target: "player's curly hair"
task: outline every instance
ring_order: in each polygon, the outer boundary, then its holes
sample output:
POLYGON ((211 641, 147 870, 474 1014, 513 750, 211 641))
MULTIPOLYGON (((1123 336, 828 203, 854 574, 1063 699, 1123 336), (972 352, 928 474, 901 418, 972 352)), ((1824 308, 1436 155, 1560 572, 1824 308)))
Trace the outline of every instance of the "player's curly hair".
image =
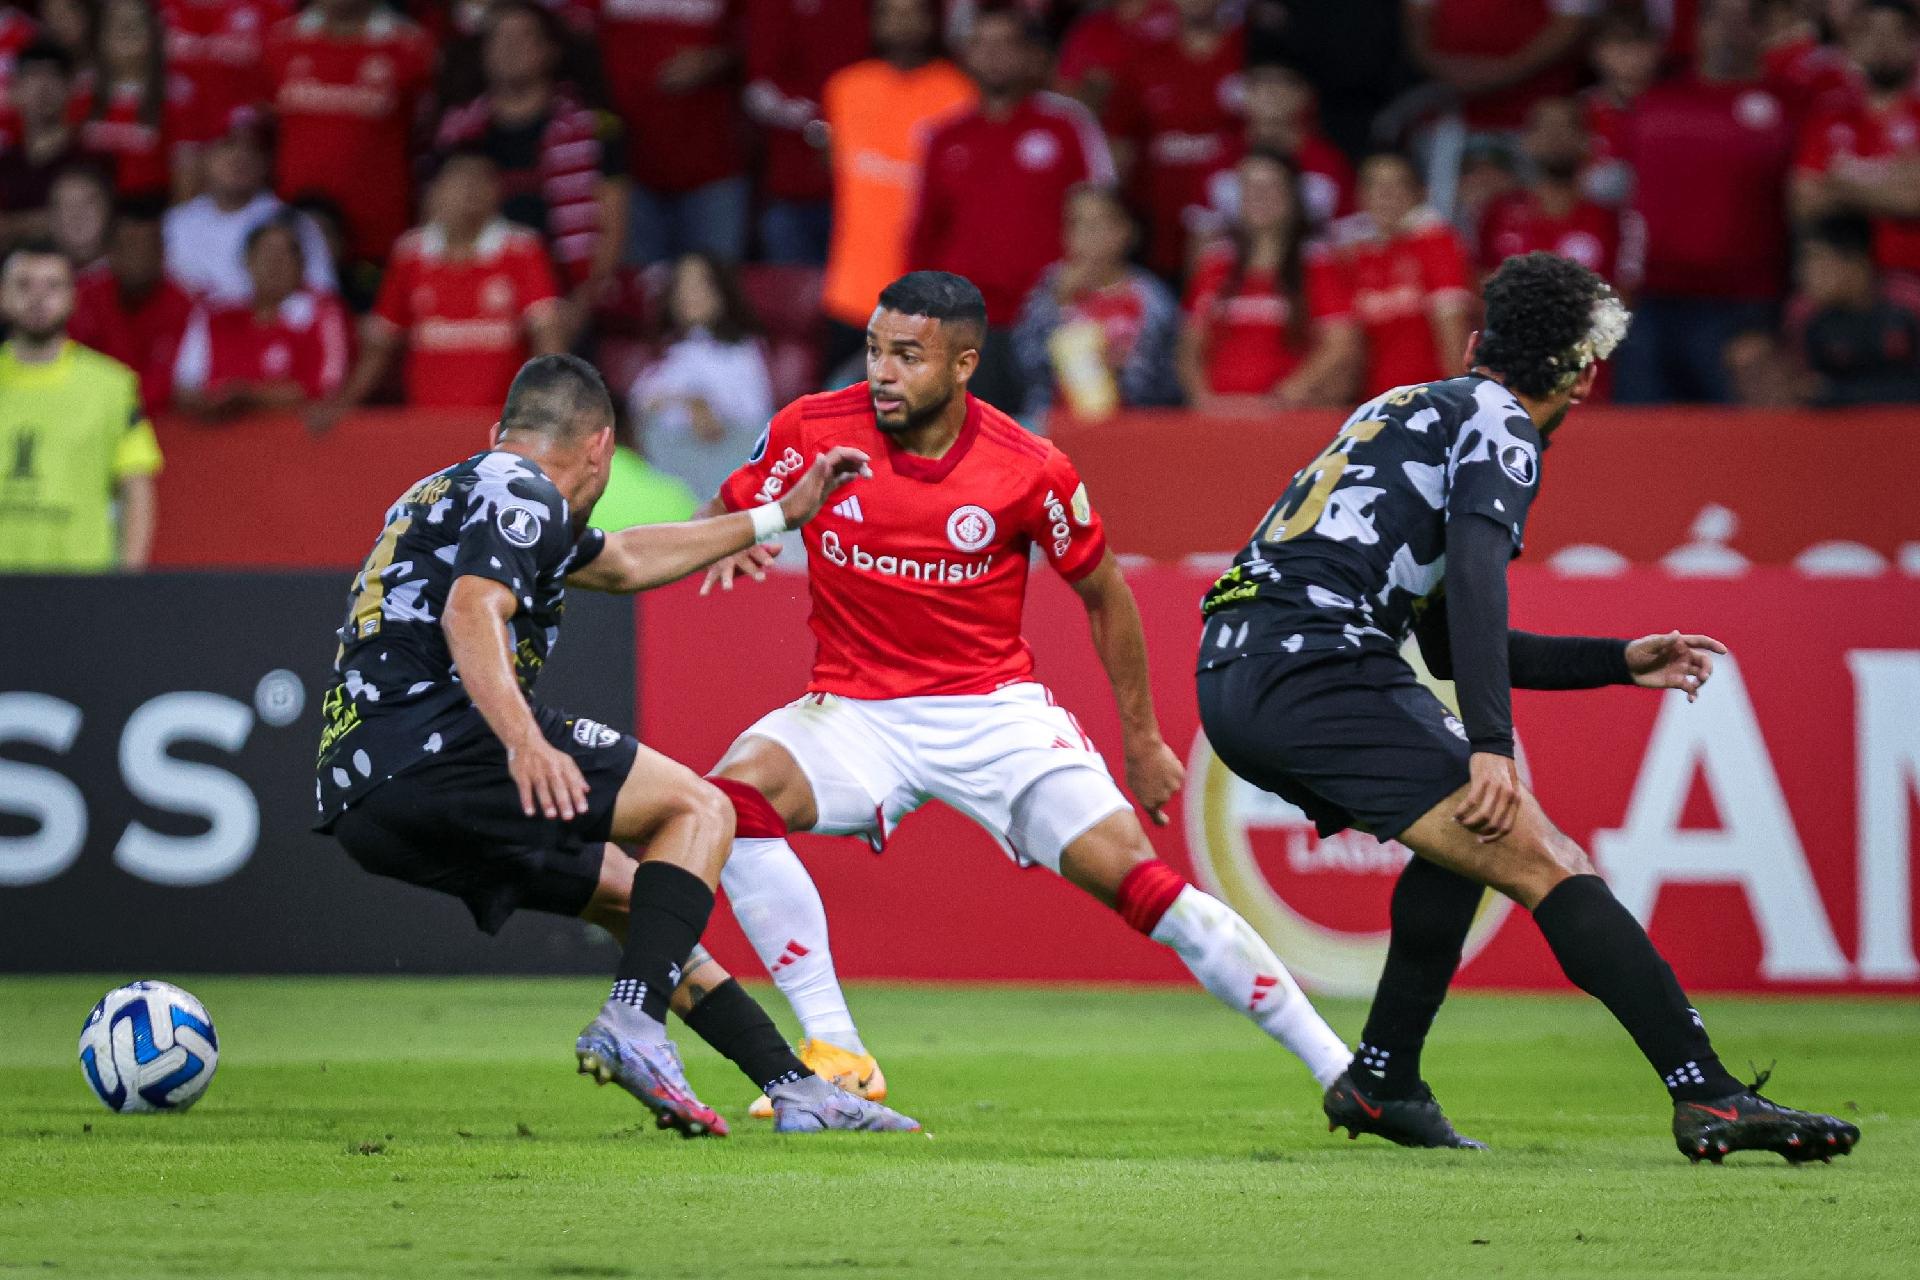
POLYGON ((1596 274, 1568 258, 1539 251, 1507 258, 1484 287, 1485 314, 1475 363, 1499 374, 1507 387, 1520 394, 1542 398, 1566 392, 1587 366, 1610 356, 1625 333, 1629 315, 1611 288, 1596 274))

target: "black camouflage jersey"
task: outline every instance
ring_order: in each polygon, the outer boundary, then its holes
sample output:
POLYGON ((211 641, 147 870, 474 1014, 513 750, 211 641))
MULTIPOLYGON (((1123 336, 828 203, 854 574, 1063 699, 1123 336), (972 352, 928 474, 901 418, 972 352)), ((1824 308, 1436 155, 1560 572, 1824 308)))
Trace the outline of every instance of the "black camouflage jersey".
POLYGON ((576 536, 566 500, 537 464, 512 453, 487 451, 419 481, 387 511, 385 528, 353 583, 335 667, 339 682, 325 695, 315 797, 323 829, 362 793, 486 728, 461 687, 440 622, 454 579, 472 575, 501 582, 518 595, 520 607, 510 620, 514 667, 522 689, 530 692, 558 637, 564 609, 564 577, 595 559, 605 544, 598 529, 576 536))
POLYGON ((1231 567, 1206 593, 1199 668, 1208 670, 1249 654, 1357 648, 1398 652, 1424 603, 1443 583, 1447 521, 1469 512, 1491 518, 1510 529, 1516 556, 1540 475, 1541 436, 1522 406, 1502 385, 1481 376, 1469 376, 1391 390, 1356 410, 1327 449, 1295 475, 1231 567))

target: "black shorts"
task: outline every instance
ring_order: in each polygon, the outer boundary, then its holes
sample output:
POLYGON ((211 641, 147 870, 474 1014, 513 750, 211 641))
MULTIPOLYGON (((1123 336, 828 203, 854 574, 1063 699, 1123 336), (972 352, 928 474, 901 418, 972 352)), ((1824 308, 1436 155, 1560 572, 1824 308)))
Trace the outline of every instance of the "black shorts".
POLYGON ((438 756, 373 788, 336 819, 331 832, 365 870, 462 898, 482 931, 494 934, 519 907, 568 916, 580 916, 597 888, 616 798, 631 771, 639 743, 596 723, 537 706, 534 713, 548 742, 575 759, 589 787, 586 812, 568 821, 524 815, 503 746, 490 730, 468 735, 438 756))
POLYGON ((1325 835, 1351 827, 1391 840, 1469 780, 1470 749, 1459 721, 1397 655, 1362 649, 1322 654, 1253 654, 1198 674, 1198 698, 1203 726, 1214 751, 1235 774, 1299 807, 1325 835))

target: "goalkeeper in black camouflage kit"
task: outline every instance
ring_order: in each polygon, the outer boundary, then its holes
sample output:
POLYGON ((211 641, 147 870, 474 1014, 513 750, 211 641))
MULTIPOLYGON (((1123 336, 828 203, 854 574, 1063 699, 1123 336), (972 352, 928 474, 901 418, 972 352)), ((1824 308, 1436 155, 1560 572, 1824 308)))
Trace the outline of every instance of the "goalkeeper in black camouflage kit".
POLYGON ((1516 774, 1510 688, 1576 689, 1628 683, 1698 695, 1724 647, 1709 637, 1672 633, 1631 640, 1541 636, 1508 629, 1507 563, 1519 553, 1547 442, 1625 332, 1627 312, 1599 277, 1564 258, 1538 252, 1507 260, 1485 287, 1486 322, 1469 347, 1466 376, 1391 390, 1355 411, 1329 448, 1299 472, 1206 599, 1197 684, 1202 721, 1215 752, 1239 776, 1296 804, 1327 834, 1353 826, 1414 850, 1392 894, 1389 954, 1354 1061, 1323 1098, 1330 1125, 1412 1146, 1482 1146, 1454 1132, 1420 1074, 1420 1057, 1486 885, 1527 907, 1569 980, 1607 1005, 1661 1077, 1674 1102, 1673 1134, 1683 1155, 1717 1162, 1732 1150, 1770 1149, 1795 1162, 1847 1153, 1860 1135, 1851 1123, 1774 1104, 1727 1073, 1674 974, 1577 845, 1553 826, 1516 774), (1399 655, 1410 633, 1433 674, 1456 681, 1461 716, 1451 715, 1399 655))
POLYGON ((606 485, 614 444, 612 403, 597 371, 577 358, 553 354, 526 363, 511 386, 492 448, 422 479, 388 509, 385 527, 352 586, 335 665, 339 681, 327 694, 316 772, 317 830, 331 833, 366 870, 460 897, 489 934, 520 908, 587 918, 625 942, 611 996, 574 1046, 581 1071, 626 1089, 683 1136, 726 1133, 726 1123, 691 1092, 663 1022, 669 1006, 771 1096, 779 1130, 918 1128, 910 1119, 836 1088, 801 1065, 761 1008, 698 948, 733 834, 733 808, 718 790, 681 765, 596 720, 570 716, 531 700, 537 678, 559 636, 567 587, 629 594, 667 583, 806 522, 840 483, 866 472, 866 455, 842 447, 816 457, 777 504, 703 520, 601 533, 586 522, 606 485))

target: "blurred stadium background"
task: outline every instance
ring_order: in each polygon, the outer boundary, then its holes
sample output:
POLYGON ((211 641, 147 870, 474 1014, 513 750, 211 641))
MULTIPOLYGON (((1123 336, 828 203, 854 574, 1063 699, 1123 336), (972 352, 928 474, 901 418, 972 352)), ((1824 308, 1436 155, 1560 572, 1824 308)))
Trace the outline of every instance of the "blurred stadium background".
MULTIPOLYGON (((1452 372, 1481 276, 1509 252, 1563 251, 1609 276, 1639 315, 1603 395, 1557 438, 1513 594, 1516 626, 1577 633, 1697 629, 1726 639, 1735 655, 1697 706, 1620 691, 1515 700, 1525 764, 1550 813, 1588 848, 1693 991, 1726 1006, 1740 1042, 1808 1053, 1814 1101, 1878 1117, 1856 1162, 1920 1151, 1911 1074, 1920 736, 1920 104, 1920 19, 1877 0, 1119 0, 1107 7, 1043 0, 631 0, 377 4, 362 0, 45 0, 0 14, 0 249, 51 236, 80 272, 72 337, 133 367, 160 446, 152 543, 104 564, 26 550, 34 521, 66 519, 39 466, 63 441, 1 360, 0 611, 0 1009, 26 1029, 0 1052, 5 1109, 0 1264, 86 1263, 54 1223, 109 1207, 144 1213, 167 1201, 101 1185, 73 1134, 106 1127, 66 1056, 88 1003, 110 984, 164 976, 241 1010, 204 1120, 243 1107, 219 1142, 386 1143, 410 1106, 441 1139, 484 1109, 489 1071, 454 1071, 464 1112, 434 1102, 412 1013, 452 986, 238 981, 229 975, 592 975, 609 968, 613 948, 581 924, 522 916, 488 941, 456 903, 366 876, 308 826, 311 757, 342 593, 389 501, 416 478, 482 447, 506 378, 528 353, 572 348, 597 360, 626 410, 621 468, 597 523, 684 518, 790 396, 857 378, 857 337, 877 287, 910 266, 975 274, 995 314, 980 390, 1075 457, 1143 606, 1166 732, 1191 769, 1159 854, 1236 905, 1315 992, 1362 998, 1377 975, 1398 848, 1353 835, 1319 840, 1299 814, 1229 777, 1198 735, 1190 675, 1200 593, 1280 487, 1363 393, 1452 372), (402 1055, 329 1121, 280 1111, 361 1036, 402 1055)), ((1020 1189, 1059 1210, 1006 1228, 1021 1241, 1073 1221, 1084 1234, 1051 1272, 1006 1249, 893 1254, 803 1231, 813 1260, 895 1270, 996 1265, 1006 1274, 1160 1274, 1140 1224, 1075 1213, 1096 1172, 1048 1173, 1047 1160, 1132 1160, 1185 1118, 1144 1104, 1135 1037, 1169 1036, 1192 1109, 1223 1108, 1133 1192, 1210 1187, 1209 1149, 1297 1178, 1316 1115, 1304 1090, 1274 1102, 1229 1019, 1193 1032, 1185 993, 1084 994, 1086 1052, 1110 1055, 1078 1089, 1048 987, 1182 982, 1174 960, 1050 877, 1017 871, 956 814, 924 811, 876 858, 853 841, 799 840, 832 913, 839 969, 883 1009, 874 1045, 910 1108, 920 1070, 935 1130, 1054 1123, 1034 1146, 967 1157, 1041 1164, 1020 1189), (1002 1026, 993 999, 932 984, 1032 983, 1002 1026)), ((632 601, 575 598, 548 692, 699 768, 805 679, 804 584, 792 573, 709 600, 684 585, 632 601)), ((1563 1038, 1468 1000, 1468 1045, 1444 1059, 1469 1120, 1522 1080, 1484 1055, 1555 1055, 1616 1093, 1570 1130, 1526 1129, 1523 1165, 1481 1196, 1440 1165, 1443 1203, 1550 1194, 1544 1170, 1635 1134, 1621 1179, 1673 1157, 1606 1029, 1557 1004, 1563 1038)), ((1037 576, 1027 624, 1044 677, 1112 754, 1118 727, 1071 595, 1037 576)), ((1696 1274, 1690 1213, 1726 1200, 1663 1182, 1657 1242, 1608 1254, 1533 1253, 1504 1260, 1523 1274, 1696 1274)), ((1462 989, 1558 992, 1566 985, 1524 914, 1493 907, 1473 940, 1462 989)), ((537 1056, 505 1011, 585 1002, 578 983, 474 988, 445 1044, 537 1056)), ((1895 1274, 1915 1227, 1890 1168, 1831 1223, 1888 1242, 1847 1258, 1850 1275, 1895 1274)), ((1824 1254, 1767 1223, 1719 1221, 1729 1268, 1811 1274, 1824 1254)), ((664 1274, 568 1251, 449 1255, 474 1274, 664 1274)), ((1397 1166, 1375 1151, 1302 1220, 1333 1231, 1343 1202, 1391 1207, 1397 1166)), ((1434 1217, 1404 1242, 1437 1275, 1479 1267, 1466 1230, 1434 1217)), ((689 1274, 756 1274, 779 1261, 700 1234, 670 1257, 689 1274)), ((189 1159, 179 1185, 235 1240, 252 1220, 219 1175, 189 1159)), ((765 1183, 725 1190, 682 1171, 672 1193, 750 1215, 765 1183)), ((859 1153, 842 1144, 778 1168, 836 1183, 859 1177, 859 1153)), ((490 1164, 427 1153, 407 1176, 484 1185, 490 1164)), ((540 1107, 546 1067, 502 1067, 503 1108, 540 1107)), ((1187 1242, 1245 1188, 1235 1181, 1154 1238, 1187 1242)), ((191 1147, 184 1129, 122 1145, 128 1167, 191 1147)), ((725 963, 758 972, 724 911, 708 940, 725 963)), ((521 1173, 558 1207, 569 1195, 559 1166, 521 1173)), ((213 1273, 273 1272, 272 1258, 241 1250, 213 1273)), ((360 1185, 321 1162, 295 1190, 360 1185)), ((915 1184, 914 1214, 938 1212, 937 1173, 915 1184)), ((195 1267, 185 1233, 155 1274, 195 1267)), ((602 1166, 595 1193, 632 1191, 602 1166)), ((343 1275, 394 1265, 357 1253, 343 1275)))

